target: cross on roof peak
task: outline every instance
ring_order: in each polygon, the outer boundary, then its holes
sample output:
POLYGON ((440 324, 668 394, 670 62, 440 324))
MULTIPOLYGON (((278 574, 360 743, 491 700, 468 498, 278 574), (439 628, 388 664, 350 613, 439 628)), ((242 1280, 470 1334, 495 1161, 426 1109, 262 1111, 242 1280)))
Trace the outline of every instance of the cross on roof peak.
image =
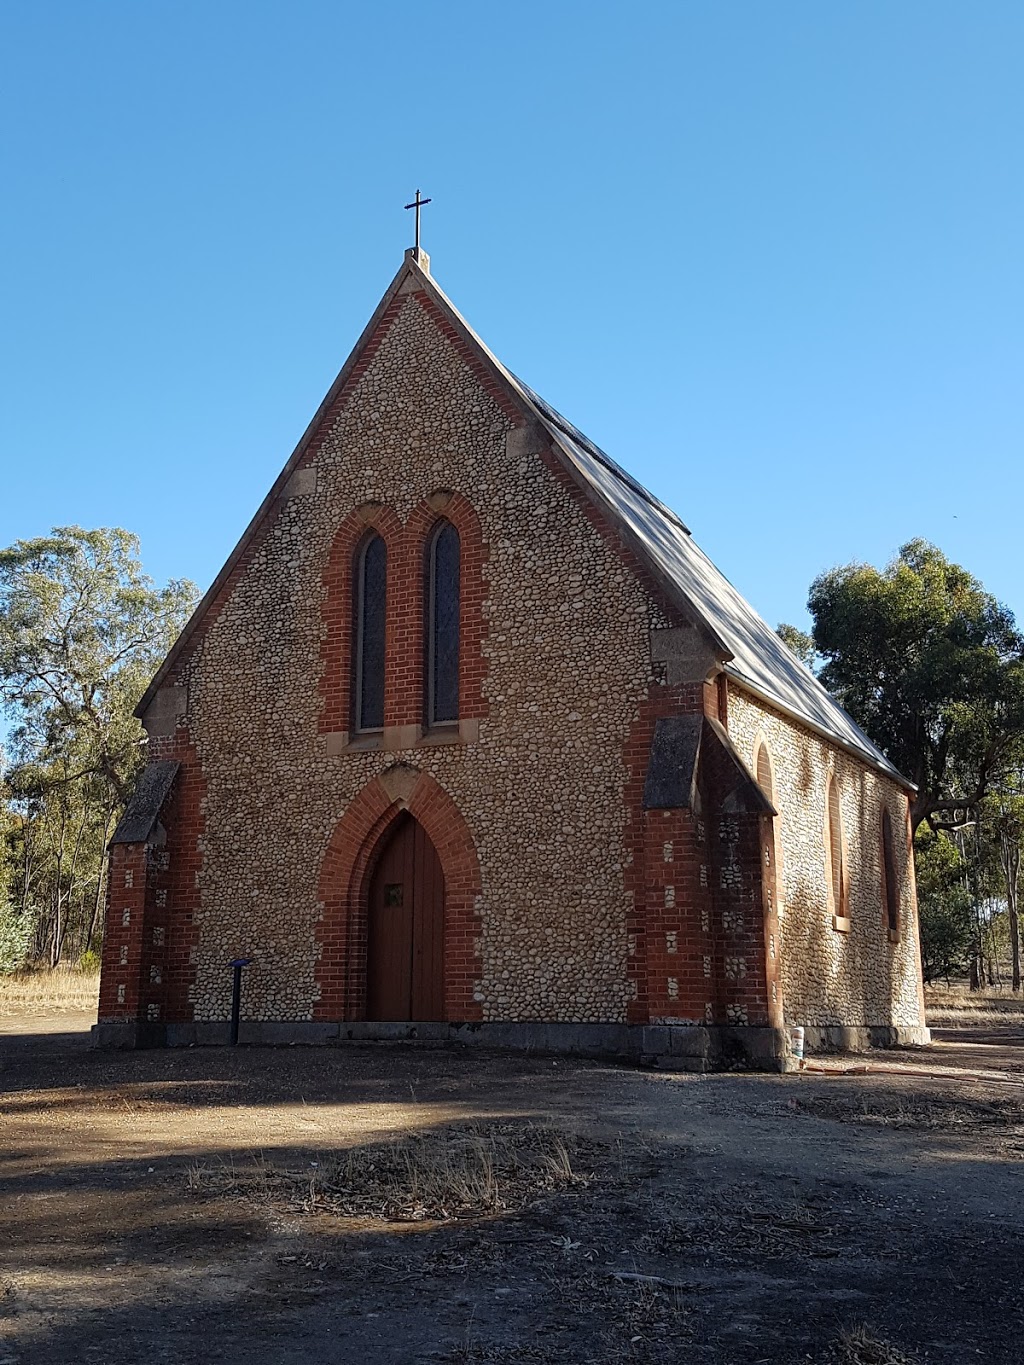
POLYGON ((403 207, 407 210, 415 208, 415 250, 418 259, 420 252, 420 220, 421 208, 432 201, 430 198, 421 198, 420 190, 417 187, 414 200, 403 207))

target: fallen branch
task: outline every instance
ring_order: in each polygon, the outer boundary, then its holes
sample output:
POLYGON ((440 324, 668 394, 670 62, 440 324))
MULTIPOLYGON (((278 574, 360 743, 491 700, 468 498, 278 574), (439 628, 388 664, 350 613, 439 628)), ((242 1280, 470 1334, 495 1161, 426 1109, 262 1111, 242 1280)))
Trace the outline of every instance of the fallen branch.
POLYGON ((949 1071, 929 1071, 922 1068, 901 1067, 897 1065, 859 1065, 847 1067, 829 1067, 805 1063, 803 1072, 835 1077, 871 1075, 888 1076, 910 1076, 940 1081, 957 1082, 986 1083, 1024 1087, 1024 1081, 985 1072, 949 1071))
POLYGON ((674 1281, 658 1276, 629 1272, 609 1271, 609 1277, 620 1281, 653 1285, 679 1291, 693 1292, 704 1287, 697 1283, 674 1281))

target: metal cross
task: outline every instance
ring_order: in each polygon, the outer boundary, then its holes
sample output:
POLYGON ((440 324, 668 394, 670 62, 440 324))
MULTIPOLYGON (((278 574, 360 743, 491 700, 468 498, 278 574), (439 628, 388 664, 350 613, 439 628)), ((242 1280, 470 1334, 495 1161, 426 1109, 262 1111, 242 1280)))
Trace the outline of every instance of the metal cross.
POLYGON ((415 209, 415 248, 418 256, 420 249, 420 211, 423 206, 431 202, 430 198, 423 199, 420 195, 420 190, 417 189, 414 201, 404 206, 406 210, 411 209, 415 209))

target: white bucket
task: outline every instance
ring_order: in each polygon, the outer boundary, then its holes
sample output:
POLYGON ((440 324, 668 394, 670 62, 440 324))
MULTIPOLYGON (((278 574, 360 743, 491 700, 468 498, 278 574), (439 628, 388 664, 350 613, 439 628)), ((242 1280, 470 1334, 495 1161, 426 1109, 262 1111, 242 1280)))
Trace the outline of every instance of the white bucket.
POLYGON ((803 1026, 793 1026, 789 1032, 790 1047, 793 1058, 802 1063, 804 1059, 805 1037, 805 1031, 803 1026))

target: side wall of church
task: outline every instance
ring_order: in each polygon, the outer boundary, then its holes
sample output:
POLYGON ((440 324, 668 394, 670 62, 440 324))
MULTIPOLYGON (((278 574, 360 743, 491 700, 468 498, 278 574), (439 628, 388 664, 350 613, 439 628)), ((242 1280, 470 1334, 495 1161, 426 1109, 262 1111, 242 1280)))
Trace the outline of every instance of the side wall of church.
POLYGON ((905 791, 877 771, 793 721, 730 681, 728 707, 730 737, 754 773, 759 742, 765 741, 773 771, 778 856, 777 883, 781 984, 786 1024, 813 1026, 844 1025, 923 1026, 916 898, 905 791), (834 928, 828 864, 827 787, 833 773, 838 784, 849 877, 849 931, 834 928), (882 817, 887 808, 892 822, 899 896, 899 939, 893 942, 889 933, 884 887, 882 817))
MULTIPOLYGON (((625 744, 652 681, 649 630, 671 624, 545 460, 418 294, 405 294, 392 305, 389 327, 304 456, 304 467, 193 641, 174 682, 183 690, 177 732, 193 745, 205 793, 195 817, 202 827, 197 909, 187 930, 191 941, 190 1012, 195 1019, 225 1019, 230 1003, 230 958, 248 956, 244 1014, 283 1021, 316 1018, 320 987, 315 976, 324 929, 318 881, 333 832, 358 794, 399 762, 426 773, 451 797, 472 835, 481 877, 472 992, 481 1019, 620 1021, 626 1019, 628 887, 625 744), (483 544, 476 564, 484 624, 475 729, 461 742, 432 743, 401 732, 402 746, 354 747, 325 729, 321 675, 332 546, 343 522, 362 504, 381 504, 391 572, 397 573, 398 533, 439 490, 461 494, 475 511, 483 544)), ((153 742, 153 756, 181 748, 170 738, 153 742)))

